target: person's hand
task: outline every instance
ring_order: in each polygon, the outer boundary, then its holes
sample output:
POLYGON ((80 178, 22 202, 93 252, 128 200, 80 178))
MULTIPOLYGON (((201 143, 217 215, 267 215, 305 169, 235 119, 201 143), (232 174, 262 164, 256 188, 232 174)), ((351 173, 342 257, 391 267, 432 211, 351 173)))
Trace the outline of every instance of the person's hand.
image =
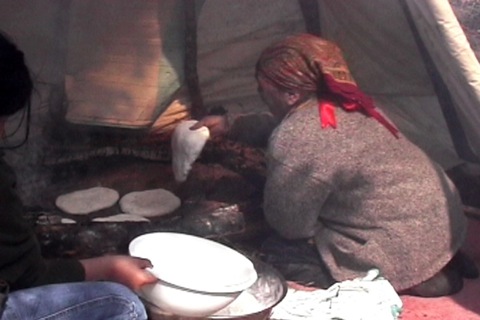
POLYGON ((229 129, 228 121, 226 117, 221 115, 211 115, 203 118, 190 128, 190 130, 196 130, 204 126, 208 128, 210 132, 210 137, 215 137, 227 134, 229 129))
POLYGON ((86 280, 106 280, 120 283, 127 286, 134 291, 138 291, 143 285, 156 282, 158 280, 155 276, 145 269, 153 267, 150 261, 146 259, 120 255, 113 255, 111 256, 105 256, 89 259, 85 259, 80 261, 85 268, 86 280))
POLYGON ((111 261, 112 267, 111 269, 110 280, 121 283, 131 288, 132 290, 137 291, 145 284, 154 283, 158 280, 154 275, 146 270, 144 269, 153 267, 150 261, 146 259, 137 258, 128 256, 113 256, 111 261))

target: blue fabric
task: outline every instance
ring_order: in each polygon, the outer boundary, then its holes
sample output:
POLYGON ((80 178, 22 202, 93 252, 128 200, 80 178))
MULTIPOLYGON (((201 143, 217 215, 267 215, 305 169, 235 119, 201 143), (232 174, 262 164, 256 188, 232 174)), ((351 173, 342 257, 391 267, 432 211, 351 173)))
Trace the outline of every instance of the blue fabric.
POLYGON ((128 288, 119 284, 107 282, 84 282, 49 285, 10 292, 3 313, 0 317, 1 320, 90 320, 100 320, 147 319, 146 311, 140 299, 128 288))

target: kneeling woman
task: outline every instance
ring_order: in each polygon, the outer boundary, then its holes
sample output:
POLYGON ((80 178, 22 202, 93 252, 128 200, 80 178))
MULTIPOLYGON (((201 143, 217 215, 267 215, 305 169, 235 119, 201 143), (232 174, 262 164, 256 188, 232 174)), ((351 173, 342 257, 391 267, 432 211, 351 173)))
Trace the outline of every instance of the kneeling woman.
MULTIPOLYGON (((269 137, 267 151, 267 176, 264 194, 264 213, 267 221, 276 234, 263 245, 266 260, 278 268, 288 279, 319 287, 327 287, 335 282, 363 276, 369 269, 378 268, 398 291, 424 296, 436 296, 450 294, 462 288, 462 275, 475 276, 475 269, 469 274, 463 273, 460 265, 466 261, 457 253, 463 243, 466 231, 466 223, 457 191, 440 166, 435 163, 420 149, 401 135, 385 116, 374 107, 372 100, 360 91, 351 76, 340 51, 333 43, 307 34, 302 34, 287 38, 265 49, 258 61, 256 70, 259 92, 273 116, 258 129, 264 129, 273 122, 274 128, 269 137)), ((221 126, 233 139, 247 133, 239 127, 249 122, 242 116, 230 124, 224 119, 210 117, 202 119, 198 125, 205 125, 218 131, 221 126)), ((251 125, 247 135, 253 135, 251 125)))

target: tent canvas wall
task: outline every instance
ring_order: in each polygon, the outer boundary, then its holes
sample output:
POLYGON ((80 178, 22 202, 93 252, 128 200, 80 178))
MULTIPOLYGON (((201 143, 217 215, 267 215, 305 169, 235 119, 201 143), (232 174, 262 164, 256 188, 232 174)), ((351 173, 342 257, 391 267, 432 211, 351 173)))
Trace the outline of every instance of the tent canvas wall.
MULTIPOLYGON (((15 165, 20 167, 24 179, 31 179, 35 173, 32 164, 39 159, 34 155, 42 152, 42 130, 52 116, 76 125, 127 128, 131 130, 155 129, 158 123, 174 125, 179 119, 185 117, 189 106, 188 96, 180 89, 185 87, 184 69, 186 20, 183 14, 186 5, 193 3, 197 6, 196 49, 198 78, 204 104, 208 106, 222 105, 231 112, 264 111, 265 107, 257 96, 254 75, 255 62, 262 49, 274 41, 293 33, 307 31, 301 4, 309 1, 275 0, 64 0, 17 0, 0 2, 0 28, 11 36, 24 51, 36 80, 37 88, 33 106, 33 135, 26 147, 9 154, 15 165)), ((446 169, 468 161, 476 162, 480 152, 480 66, 451 5, 463 5, 471 0, 311 0, 318 11, 309 12, 310 19, 317 17, 322 36, 339 44, 360 87, 374 98, 377 104, 396 124, 406 136, 417 144, 446 169)))
MULTIPOLYGON (((479 150, 480 119, 479 90, 479 64, 448 1, 410 1, 388 0, 354 1, 318 0, 321 35, 339 44, 343 51, 354 75, 361 88, 375 99, 377 103, 392 119, 405 135, 420 146, 446 168, 450 168, 466 160, 475 161, 475 156, 467 160, 464 154, 458 155, 456 144, 463 137, 453 137, 448 123, 442 110, 444 89, 451 94, 452 103, 468 142, 468 146, 477 154, 479 150), (433 75, 427 64, 425 54, 429 55, 437 72, 433 75), (433 81, 440 78, 446 85, 437 92, 433 81), (425 46, 426 52, 421 52, 412 28, 416 29, 421 44, 425 46), (412 17, 414 25, 409 25, 408 14, 412 17)), ((273 41, 293 32, 304 31, 302 16, 297 3, 277 1, 217 1, 205 2, 199 18, 199 37, 205 41, 199 41, 199 75, 205 99, 209 101, 221 99, 230 100, 255 94, 253 79, 253 65, 261 49, 273 41), (225 32, 225 15, 233 19, 229 32, 225 32), (231 56, 242 57, 232 61, 231 56)))
POLYGON ((391 1, 387 6, 385 1, 372 1, 355 6, 344 1, 324 1, 325 9, 324 19, 331 19, 325 25, 325 33, 340 44, 350 58, 351 67, 362 88, 376 99, 377 103, 385 110, 407 136, 419 145, 446 168, 453 166, 460 157, 466 158, 467 151, 459 149, 462 142, 458 132, 453 132, 449 127, 452 114, 447 119, 442 111, 450 94, 451 102, 450 108, 454 109, 468 141, 468 146, 478 153, 479 94, 478 79, 480 69, 476 58, 448 1, 391 1), (446 85, 438 88, 435 82, 442 82, 446 85), (430 56, 432 65, 427 65, 430 56), (411 16, 413 25, 408 24, 411 16), (347 29, 351 32, 340 31, 347 29))

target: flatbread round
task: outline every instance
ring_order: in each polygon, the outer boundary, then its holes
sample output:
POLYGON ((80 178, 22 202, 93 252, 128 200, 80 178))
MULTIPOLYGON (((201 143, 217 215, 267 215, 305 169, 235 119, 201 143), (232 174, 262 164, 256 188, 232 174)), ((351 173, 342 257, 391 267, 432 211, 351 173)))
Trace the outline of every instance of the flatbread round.
POLYGON ((67 218, 61 218, 60 223, 63 224, 76 224, 77 222, 75 220, 67 218))
POLYGON ((172 166, 174 177, 177 182, 182 182, 186 181, 189 172, 191 171, 192 165, 200 155, 203 148, 210 135, 209 129, 206 127, 202 127, 196 130, 190 130, 191 127, 198 122, 195 120, 186 120, 178 124, 175 129, 172 136, 172 166))
POLYGON ((149 222, 150 220, 144 217, 138 215, 123 213, 122 214, 118 214, 110 216, 104 217, 98 217, 91 220, 94 222, 149 222))
POLYGON ((62 195, 57 198, 55 203, 57 207, 66 213, 78 215, 84 215, 104 209, 111 207, 119 200, 119 195, 117 191, 109 188, 101 187, 93 187, 93 188, 75 191, 67 194, 62 195))
POLYGON ((176 210, 180 206, 181 202, 179 198, 171 192, 167 190, 159 188, 160 189, 155 189, 143 191, 132 192, 122 197, 119 202, 122 212, 138 215, 145 217, 154 217, 168 214, 176 210))

